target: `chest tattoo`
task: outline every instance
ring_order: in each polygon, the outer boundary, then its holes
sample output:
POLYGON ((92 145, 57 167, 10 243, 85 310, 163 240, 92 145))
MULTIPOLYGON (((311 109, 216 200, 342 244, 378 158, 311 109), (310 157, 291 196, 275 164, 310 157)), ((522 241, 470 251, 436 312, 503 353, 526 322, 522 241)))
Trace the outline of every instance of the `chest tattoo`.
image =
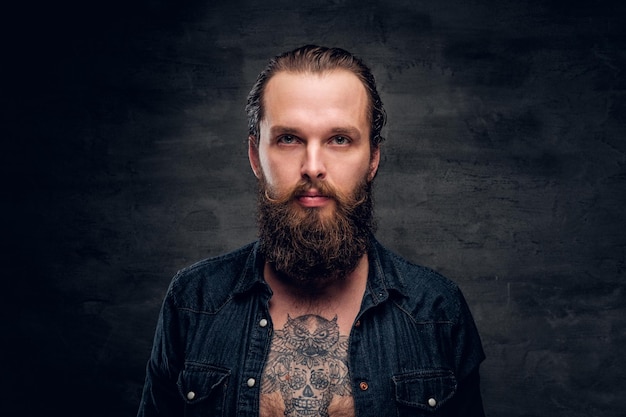
POLYGON ((288 317, 283 329, 275 331, 265 369, 261 387, 261 394, 279 393, 284 405, 284 416, 291 417, 329 416, 328 409, 332 401, 352 394, 348 377, 347 357, 348 337, 340 335, 336 316, 332 321, 316 315, 304 315, 296 318, 288 317))

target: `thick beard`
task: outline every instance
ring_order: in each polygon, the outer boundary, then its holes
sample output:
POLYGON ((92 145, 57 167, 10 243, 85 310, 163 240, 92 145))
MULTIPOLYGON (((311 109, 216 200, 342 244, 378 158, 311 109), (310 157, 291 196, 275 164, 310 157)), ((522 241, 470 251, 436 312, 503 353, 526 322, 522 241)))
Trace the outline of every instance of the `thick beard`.
POLYGON ((318 208, 305 208, 297 204, 296 197, 314 186, 308 181, 302 181, 286 196, 275 196, 262 177, 259 182, 258 209, 259 234, 262 253, 267 261, 271 263, 282 278, 298 285, 304 289, 320 289, 330 282, 341 280, 354 271, 359 261, 368 249, 371 236, 375 228, 373 217, 372 182, 365 179, 359 184, 351 196, 343 196, 323 181, 313 184, 323 195, 334 198, 335 206, 332 213, 322 214, 318 208))

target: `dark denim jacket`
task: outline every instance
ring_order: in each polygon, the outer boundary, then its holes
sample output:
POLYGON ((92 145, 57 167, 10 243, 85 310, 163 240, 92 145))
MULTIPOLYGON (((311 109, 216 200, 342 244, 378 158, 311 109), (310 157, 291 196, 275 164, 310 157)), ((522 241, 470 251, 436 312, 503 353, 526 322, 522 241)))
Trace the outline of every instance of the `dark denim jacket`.
MULTIPOLYGON (((431 270, 411 264, 387 250, 374 240, 369 251, 369 277, 363 301, 349 338, 349 367, 356 416, 484 416, 479 387, 478 368, 484 357, 480 339, 466 302, 455 284, 431 270)), ((273 327, 267 306, 272 293, 262 277, 264 259, 257 253, 258 244, 253 243, 227 255, 202 261, 179 272, 173 280, 162 305, 138 416, 258 416, 262 372, 269 351, 273 327)))

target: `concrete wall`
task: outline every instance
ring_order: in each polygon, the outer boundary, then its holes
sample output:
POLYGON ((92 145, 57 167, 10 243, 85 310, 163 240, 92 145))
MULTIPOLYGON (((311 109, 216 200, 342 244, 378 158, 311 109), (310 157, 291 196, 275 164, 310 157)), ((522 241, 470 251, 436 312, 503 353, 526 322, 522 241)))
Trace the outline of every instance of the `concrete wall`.
POLYGON ((474 313, 488 358, 482 369, 486 413, 492 417, 618 417, 626 410, 625 354, 626 170, 625 12, 619 2, 408 0, 291 2, 285 1, 171 2, 142 0, 128 4, 120 1, 26 4, 7 11, 4 41, 3 134, 3 254, 7 257, 2 295, 3 369, 2 415, 133 416, 137 406, 159 305, 173 273, 191 262, 231 250, 255 238, 254 180, 246 159, 244 103, 247 92, 269 57, 306 42, 340 46, 359 54, 374 70, 390 117, 376 189, 380 241, 407 258, 438 270, 460 284, 474 313))

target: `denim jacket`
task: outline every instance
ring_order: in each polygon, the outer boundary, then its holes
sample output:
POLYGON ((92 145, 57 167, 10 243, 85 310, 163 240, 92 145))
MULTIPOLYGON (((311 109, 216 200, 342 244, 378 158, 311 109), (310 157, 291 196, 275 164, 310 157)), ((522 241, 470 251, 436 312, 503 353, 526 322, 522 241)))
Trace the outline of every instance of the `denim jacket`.
MULTIPOLYGON (((369 252, 369 274, 366 290, 349 338, 348 363, 356 417, 405 416, 484 416, 479 386, 478 366, 484 359, 481 342, 470 312, 461 292, 455 284, 430 269, 414 265, 392 253, 373 240, 369 252)), ((170 284, 158 321, 138 416, 258 416, 262 371, 269 351, 273 329, 268 307, 272 293, 263 278, 264 261, 258 251, 258 243, 252 243, 230 254, 202 261, 178 272, 170 284)))

